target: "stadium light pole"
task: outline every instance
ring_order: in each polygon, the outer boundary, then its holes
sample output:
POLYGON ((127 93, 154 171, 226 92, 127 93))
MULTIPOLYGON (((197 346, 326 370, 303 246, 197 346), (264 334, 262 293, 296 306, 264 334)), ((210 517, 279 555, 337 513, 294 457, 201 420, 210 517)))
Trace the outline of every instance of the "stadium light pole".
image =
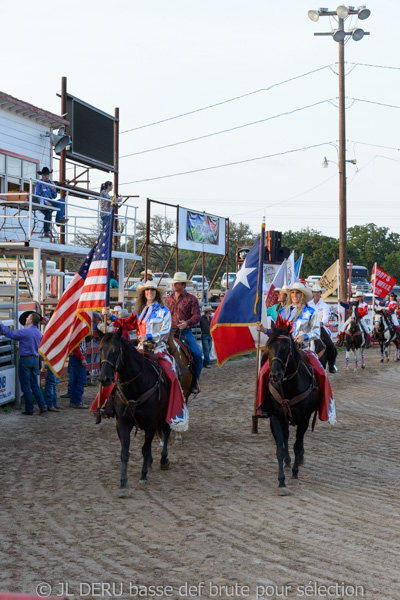
POLYGON ((335 11, 331 11, 325 8, 320 8, 317 10, 308 10, 308 16, 312 21, 317 22, 321 16, 326 16, 331 17, 337 21, 337 27, 328 33, 314 33, 314 36, 330 36, 338 43, 339 57, 338 65, 339 87, 339 251, 340 273, 340 284, 339 295, 342 299, 346 299, 347 289, 347 206, 346 195, 347 191, 346 186, 346 148, 345 125, 345 84, 344 51, 345 41, 350 35, 355 42, 361 40, 365 35, 369 35, 369 32, 364 32, 361 28, 356 28, 345 31, 344 25, 345 21, 349 16, 356 15, 358 19, 363 20, 367 19, 370 15, 370 11, 364 5, 357 8, 340 5, 335 11))

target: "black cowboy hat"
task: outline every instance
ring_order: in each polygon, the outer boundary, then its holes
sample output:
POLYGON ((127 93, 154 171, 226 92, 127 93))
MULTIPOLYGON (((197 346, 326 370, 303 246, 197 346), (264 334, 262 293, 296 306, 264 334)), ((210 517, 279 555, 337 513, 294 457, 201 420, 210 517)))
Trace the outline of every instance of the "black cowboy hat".
POLYGON ((23 326, 25 326, 28 316, 32 314, 36 314, 40 317, 40 321, 44 320, 43 319, 42 315, 41 315, 35 311, 24 311, 19 317, 19 323, 23 326))
POLYGON ((396 299, 397 299, 397 294, 393 293, 395 292, 390 292, 389 295, 389 297, 392 296, 396 299))
POLYGON ((53 170, 49 170, 49 168, 44 166, 42 170, 37 172, 40 175, 48 175, 53 172, 53 170))

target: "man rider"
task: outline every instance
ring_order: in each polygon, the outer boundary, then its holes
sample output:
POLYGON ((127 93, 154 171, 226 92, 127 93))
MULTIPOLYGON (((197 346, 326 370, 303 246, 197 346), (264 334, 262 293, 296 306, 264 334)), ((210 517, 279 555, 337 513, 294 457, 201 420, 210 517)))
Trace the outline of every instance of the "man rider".
POLYGON ((173 279, 173 293, 166 297, 164 303, 171 313, 172 323, 172 328, 179 331, 182 337, 189 347, 192 354, 195 376, 191 390, 194 395, 200 392, 198 384, 203 364, 202 353, 196 341, 191 328, 196 326, 200 322, 201 316, 199 303, 196 297, 186 291, 186 284, 190 283, 185 272, 175 272, 173 279))

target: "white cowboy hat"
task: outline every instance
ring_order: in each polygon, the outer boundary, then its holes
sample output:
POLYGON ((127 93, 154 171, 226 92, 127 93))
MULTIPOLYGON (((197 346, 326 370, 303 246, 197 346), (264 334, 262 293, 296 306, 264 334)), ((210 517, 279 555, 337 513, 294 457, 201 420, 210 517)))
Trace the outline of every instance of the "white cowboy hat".
POLYGON ((292 291, 299 291, 303 294, 305 298, 305 302, 307 303, 313 299, 312 293, 311 289, 299 282, 295 282, 288 290, 289 294, 292 291))
POLYGON ((206 306, 201 310, 205 313, 211 311, 212 313, 213 309, 211 306, 206 306))
POLYGON ((113 307, 110 310, 110 312, 118 312, 122 310, 122 307, 118 305, 113 307))
POLYGON ((118 312, 118 316, 121 320, 121 318, 125 318, 129 316, 129 313, 127 309, 123 309, 118 312))
POLYGON ((187 274, 184 272, 176 272, 173 277, 173 282, 176 283, 191 283, 191 281, 187 279, 187 274))
POLYGON ((279 292, 281 291, 285 293, 286 294, 288 294, 290 290, 289 289, 288 287, 284 286, 281 288, 275 288, 274 291, 279 292))
POLYGON ((315 284, 311 289, 312 292, 319 292, 323 293, 327 290, 324 288, 320 288, 322 287, 318 284, 315 284))
POLYGON ((153 289, 160 292, 163 296, 166 292, 166 288, 163 286, 157 286, 156 282, 153 280, 147 280, 143 286, 142 284, 137 286, 136 290, 138 294, 144 294, 146 289, 153 289))
MULTIPOLYGON (((147 275, 153 275, 153 273, 151 269, 147 269, 147 275)), ((139 274, 142 275, 146 275, 146 271, 144 270, 139 274)))
POLYGON ((355 298, 360 297, 365 297, 365 293, 361 291, 356 291, 355 296, 355 298))

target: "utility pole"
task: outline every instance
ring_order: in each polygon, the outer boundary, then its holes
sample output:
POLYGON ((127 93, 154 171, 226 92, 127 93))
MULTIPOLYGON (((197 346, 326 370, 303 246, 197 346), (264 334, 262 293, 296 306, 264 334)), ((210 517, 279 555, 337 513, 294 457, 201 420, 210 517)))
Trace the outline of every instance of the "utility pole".
POLYGON ((370 12, 364 5, 358 8, 348 7, 340 5, 335 12, 323 8, 308 11, 308 16, 312 21, 317 22, 320 16, 329 16, 337 19, 338 27, 328 33, 314 33, 315 36, 330 36, 338 43, 339 57, 338 67, 339 85, 339 205, 339 263, 340 269, 339 273, 340 281, 340 285, 339 294, 340 298, 345 299, 347 292, 347 196, 346 173, 346 137, 345 114, 345 79, 344 56, 344 46, 346 37, 351 36, 354 41, 360 41, 365 35, 369 35, 369 32, 365 32, 359 28, 355 28, 346 32, 344 28, 344 23, 348 16, 353 15, 357 15, 359 20, 365 20, 370 16, 370 12))

